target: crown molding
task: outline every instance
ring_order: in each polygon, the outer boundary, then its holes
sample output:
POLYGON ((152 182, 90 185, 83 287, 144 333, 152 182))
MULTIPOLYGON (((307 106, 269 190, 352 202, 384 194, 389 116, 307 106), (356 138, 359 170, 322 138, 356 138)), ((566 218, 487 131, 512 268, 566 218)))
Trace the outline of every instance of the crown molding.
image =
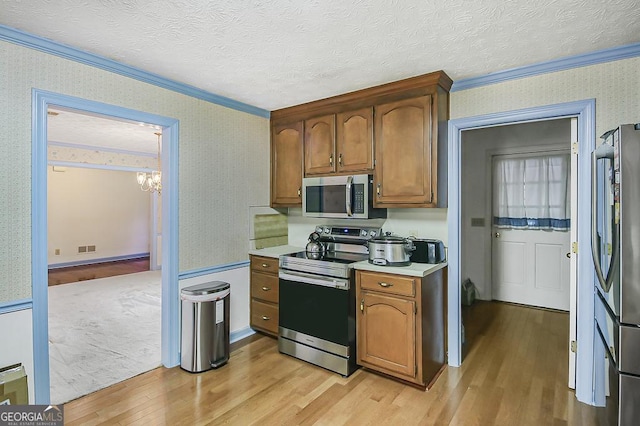
POLYGON ((0 25, 0 39, 14 44, 33 49, 118 74, 202 100, 243 112, 266 118, 270 117, 269 111, 222 96, 211 93, 186 84, 177 82, 163 77, 107 58, 99 55, 83 51, 73 47, 21 31, 4 25, 0 25))
POLYGON ((521 67, 504 70, 492 73, 482 76, 458 80, 454 82, 450 92, 460 91, 527 77, 597 64, 625 59, 640 56, 640 42, 626 45, 558 59, 521 67))

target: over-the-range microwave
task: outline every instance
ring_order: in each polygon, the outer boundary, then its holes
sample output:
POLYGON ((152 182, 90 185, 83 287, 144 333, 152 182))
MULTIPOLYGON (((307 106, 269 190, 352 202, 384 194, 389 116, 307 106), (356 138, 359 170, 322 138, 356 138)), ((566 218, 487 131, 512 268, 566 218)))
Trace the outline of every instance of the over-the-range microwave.
POLYGON ((302 196, 303 216, 327 218, 345 218, 364 219, 387 218, 387 210, 382 208, 373 208, 373 179, 371 175, 357 175, 304 178, 302 196))

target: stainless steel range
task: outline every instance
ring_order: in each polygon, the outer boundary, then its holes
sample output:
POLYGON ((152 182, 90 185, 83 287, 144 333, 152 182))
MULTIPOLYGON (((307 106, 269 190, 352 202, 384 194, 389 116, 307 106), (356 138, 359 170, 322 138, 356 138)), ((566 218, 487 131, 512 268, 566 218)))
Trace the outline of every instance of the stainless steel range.
POLYGON ((355 285, 352 264, 368 259, 367 241, 380 235, 382 231, 379 227, 317 226, 313 239, 324 246, 324 253, 305 251, 279 256, 279 332, 278 343, 279 351, 338 373, 346 377, 357 369, 356 361, 355 328, 355 285))

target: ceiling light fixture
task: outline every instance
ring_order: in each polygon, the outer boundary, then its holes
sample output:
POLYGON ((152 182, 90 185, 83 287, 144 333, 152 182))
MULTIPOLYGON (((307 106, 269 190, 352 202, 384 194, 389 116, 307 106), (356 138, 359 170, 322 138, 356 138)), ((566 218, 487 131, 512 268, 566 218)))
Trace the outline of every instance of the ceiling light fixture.
POLYGON ((157 160, 158 158, 158 169, 151 172, 137 172, 137 181, 142 191, 155 192, 161 193, 162 186, 161 177, 161 161, 160 138, 162 134, 161 132, 156 132, 153 134, 157 135, 158 153, 157 160))

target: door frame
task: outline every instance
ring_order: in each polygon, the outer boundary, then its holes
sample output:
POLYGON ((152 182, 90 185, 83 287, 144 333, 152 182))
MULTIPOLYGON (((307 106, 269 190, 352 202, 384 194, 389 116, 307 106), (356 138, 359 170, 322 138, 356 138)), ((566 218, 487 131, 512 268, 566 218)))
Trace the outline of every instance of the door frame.
POLYGON ((33 88, 32 93, 32 167, 31 198, 32 224, 31 229, 32 241, 32 300, 34 379, 35 404, 50 404, 50 377, 48 331, 48 284, 47 237, 47 167, 48 163, 47 110, 49 106, 62 107, 119 119, 158 125, 163 127, 163 136, 161 162, 163 166, 162 227, 163 231, 162 248, 162 302, 161 341, 162 364, 167 367, 179 365, 179 331, 178 250, 178 157, 179 123, 177 119, 42 90, 33 88))
MULTIPOLYGON (((462 164, 461 151, 462 131, 493 126, 566 117, 578 117, 578 184, 580 188, 589 188, 591 176, 590 153, 595 146, 595 99, 583 100, 450 120, 448 124, 448 185, 449 203, 447 215, 448 229, 448 256, 449 276, 448 297, 448 358, 450 366, 460 366, 462 353, 461 324, 461 294, 460 290, 461 276, 461 176, 462 164)), ((578 198, 578 240, 580 248, 577 254, 578 287, 577 292, 577 339, 580 349, 577 353, 576 372, 576 396, 579 401, 594 405, 594 382, 593 378, 594 354, 594 331, 593 268, 588 247, 590 243, 590 214, 591 196, 590 191, 583 191, 578 198)))

